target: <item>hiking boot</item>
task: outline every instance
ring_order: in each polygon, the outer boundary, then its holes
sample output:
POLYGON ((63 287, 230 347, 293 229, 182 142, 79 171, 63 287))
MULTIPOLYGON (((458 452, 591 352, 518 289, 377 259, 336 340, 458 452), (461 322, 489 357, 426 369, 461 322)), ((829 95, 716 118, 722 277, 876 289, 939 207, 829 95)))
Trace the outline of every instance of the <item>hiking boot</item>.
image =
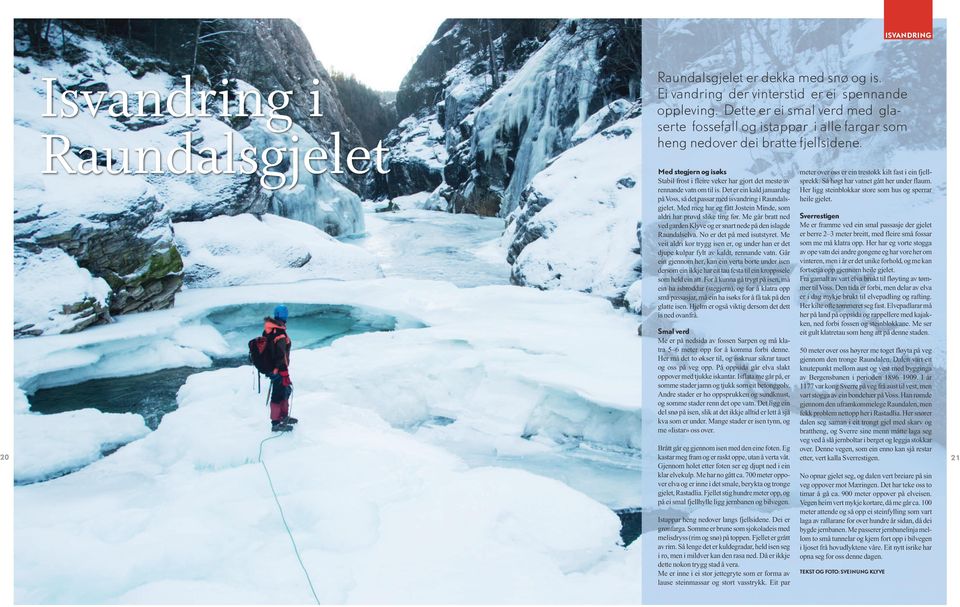
POLYGON ((287 424, 282 421, 273 421, 271 425, 271 430, 274 432, 288 432, 293 430, 292 426, 287 424))
POLYGON ((299 419, 292 417, 286 416, 280 419, 280 421, 288 425, 292 425, 297 423, 299 419))

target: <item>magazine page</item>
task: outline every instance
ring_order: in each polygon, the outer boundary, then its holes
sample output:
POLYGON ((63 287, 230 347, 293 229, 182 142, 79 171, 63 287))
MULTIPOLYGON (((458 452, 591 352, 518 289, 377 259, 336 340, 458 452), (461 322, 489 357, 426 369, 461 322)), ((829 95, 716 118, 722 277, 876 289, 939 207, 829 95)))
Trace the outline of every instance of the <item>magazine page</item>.
POLYGON ((944 605, 956 602, 956 446, 948 367, 952 214, 947 211, 957 127, 950 11, 947 3, 865 0, 772 7, 763 3, 555 3, 299 5, 19 6, 9 15, 4 166, 13 217, 8 227, 9 400, 0 425, 0 604, 410 604, 944 605))
POLYGON ((810 602, 941 603, 945 602, 946 436, 945 300, 946 176, 945 24, 932 22, 932 39, 890 42, 882 20, 703 20, 644 19, 643 237, 644 247, 644 403, 655 403, 657 414, 643 417, 645 524, 653 529, 645 542, 644 597, 684 603, 810 602))

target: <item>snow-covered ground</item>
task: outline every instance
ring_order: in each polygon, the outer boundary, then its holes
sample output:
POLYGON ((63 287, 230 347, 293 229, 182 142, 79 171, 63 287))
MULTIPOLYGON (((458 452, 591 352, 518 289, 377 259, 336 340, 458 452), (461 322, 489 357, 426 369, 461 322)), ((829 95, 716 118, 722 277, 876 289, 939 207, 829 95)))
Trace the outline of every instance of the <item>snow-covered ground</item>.
MULTIPOLYGON (((324 602, 638 602, 640 546, 618 547, 619 520, 609 509, 556 481, 519 471, 496 468, 469 468, 457 457, 392 428, 371 411, 339 404, 324 394, 302 393, 294 406, 302 420, 297 432, 263 444, 263 456, 319 598, 324 602)), ((181 406, 154 433, 73 476, 16 489, 16 597, 18 602, 125 603, 307 603, 313 601, 275 506, 264 471, 256 462, 262 439, 268 436, 262 403, 236 376, 243 370, 224 370, 192 377, 181 393, 181 406)))
MULTIPOLYGON (((412 125, 403 142, 412 178, 417 174, 431 187, 393 199, 394 212, 364 214, 360 198, 326 175, 271 194, 242 177, 131 176, 79 181, 60 176, 38 179, 37 167, 18 156, 16 194, 17 275, 16 322, 21 334, 44 334, 15 342, 15 599, 23 603, 304 603, 314 599, 285 531, 286 521, 321 602, 384 603, 635 603, 640 601, 640 546, 624 547, 616 509, 640 504, 640 349, 635 317, 594 296, 511 287, 501 220, 423 210, 447 206, 432 189, 451 143, 437 112, 412 125), (251 388, 251 367, 234 367, 265 313, 281 300, 291 308, 290 334, 300 347, 293 352, 294 413, 302 421, 291 435, 270 434, 264 395, 251 388), (112 254, 122 258, 130 235, 160 246, 143 254, 171 279, 142 285, 169 297, 132 306, 118 305, 97 268, 71 248, 80 228, 109 233, 112 254), (67 403, 49 415, 30 411, 27 395, 44 388, 70 388, 89 380, 135 383, 132 398, 165 398, 169 406, 156 416, 107 413, 105 402, 67 403), (303 321, 307 310, 344 314, 319 329, 303 321), (182 257, 185 288, 174 300, 182 257)), ((221 156, 230 140, 236 148, 317 144, 298 124, 286 133, 272 133, 266 117, 236 124, 211 118, 160 120, 153 124, 82 115, 60 125, 75 144, 101 148, 152 147, 169 152, 189 133, 221 156)), ((17 147, 33 152, 51 128, 37 118, 44 77, 55 77, 60 88, 172 91, 180 83, 157 69, 137 76, 114 57, 114 48, 78 35, 85 56, 76 64, 15 58, 17 147)), ((521 85, 524 115, 536 122, 522 142, 512 194, 547 162, 559 122, 530 104, 539 88, 590 97, 581 78, 558 78, 535 69, 536 86, 521 85)), ((448 83, 443 115, 458 124, 486 93, 485 76, 464 71, 448 83)), ((478 122, 486 158, 491 155, 496 124, 519 124, 507 91, 478 122)), ((578 74, 595 68, 595 41, 584 54, 566 53, 554 41, 551 52, 578 74)), ((588 117, 582 100, 576 126, 588 117)))
MULTIPOLYGON (((604 429, 603 416, 628 416, 639 408, 640 381, 634 367, 640 348, 629 316, 588 295, 497 286, 461 290, 447 283, 394 278, 374 281, 313 281, 284 286, 287 301, 318 301, 376 307, 418 317, 430 326, 344 337, 328 348, 298 352, 293 361, 294 412, 302 421, 294 435, 266 444, 266 456, 315 584, 327 601, 565 602, 638 600, 638 547, 618 547, 619 520, 608 507, 561 483, 522 471, 470 466, 454 454, 402 430, 442 415, 457 420, 445 427, 508 455, 559 450, 563 434, 628 445, 635 437, 617 422, 604 429)), ((260 440, 270 435, 261 397, 250 389, 248 368, 194 374, 179 395, 180 409, 167 415, 157 431, 72 475, 16 489, 16 599, 26 602, 195 601, 230 602, 305 602, 309 597, 255 456, 260 440)), ((174 310, 132 316, 122 329, 142 335, 200 308, 261 300, 264 289, 253 286, 186 291, 174 310)), ((57 357, 31 360, 24 347, 17 354, 35 370, 57 357)), ((115 325, 82 333, 86 339, 119 327, 115 325)))

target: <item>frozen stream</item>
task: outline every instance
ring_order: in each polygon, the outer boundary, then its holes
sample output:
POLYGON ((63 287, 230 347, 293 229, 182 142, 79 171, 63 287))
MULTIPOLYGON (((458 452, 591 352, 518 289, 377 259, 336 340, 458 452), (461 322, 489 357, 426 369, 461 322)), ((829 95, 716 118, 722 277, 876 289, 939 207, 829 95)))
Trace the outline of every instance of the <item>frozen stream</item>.
MULTIPOLYGON (((638 533, 640 494, 640 346, 634 318, 601 298, 568 291, 545 291, 508 285, 488 252, 499 229, 488 219, 423 215, 423 222, 371 218, 369 235, 351 242, 410 253, 402 275, 388 264, 387 277, 364 280, 321 279, 184 290, 172 309, 131 315, 78 333, 15 340, 15 404, 15 592, 18 603, 307 603, 311 599, 259 459, 262 451, 303 559, 324 603, 455 602, 635 602, 639 594, 640 543, 630 541, 638 533), (241 365, 245 345, 280 294, 292 311, 291 336, 298 347, 291 362, 297 430, 270 442, 263 394, 256 393, 250 368, 241 365), (188 376, 155 431, 133 413, 102 413, 94 409, 167 389, 144 375, 187 367, 188 376), (49 415, 30 413, 27 395, 54 408, 53 389, 60 391, 59 408, 88 407, 49 415), (461 237, 474 261, 438 244, 447 225, 451 247, 461 237)), ((170 396, 180 380, 170 377, 170 396)))
POLYGON ((367 230, 364 235, 345 239, 375 255, 387 276, 448 281, 460 287, 500 284, 508 284, 510 268, 505 259, 505 254, 496 247, 496 242, 504 227, 504 219, 424 210, 404 210, 392 212, 367 213, 365 218, 367 230))
MULTIPOLYGON (((135 413, 141 415, 149 428, 157 429, 164 415, 177 407, 176 394, 190 375, 215 369, 247 365, 246 342, 262 330, 262 315, 270 307, 261 305, 235 305, 212 310, 196 324, 215 328, 226 342, 227 348, 221 355, 213 357, 208 367, 177 366, 144 373, 91 379, 77 383, 41 388, 29 396, 31 412, 51 414, 87 408, 94 408, 107 413, 135 413)), ((397 326, 393 317, 361 313, 344 306, 291 304, 290 309, 292 326, 296 327, 294 345, 296 349, 322 347, 345 335, 392 330, 397 326)), ((251 370, 251 386, 257 386, 257 377, 251 370)), ((267 383, 262 383, 262 391, 266 390, 267 383)))
MULTIPOLYGON (((626 530, 638 516, 630 511, 640 503, 640 451, 583 437, 575 431, 532 432, 518 443, 519 436, 501 436, 494 432, 476 431, 472 423, 461 424, 441 411, 430 411, 413 420, 389 421, 422 442, 456 454, 472 467, 495 466, 520 469, 561 481, 619 512, 626 530)), ((375 254, 388 277, 426 279, 468 287, 506 284, 509 269, 496 245, 502 224, 500 219, 415 210, 367 215, 367 234, 346 240, 375 254)), ((177 393, 190 376, 207 371, 246 365, 246 340, 260 331, 265 304, 215 306, 190 322, 187 333, 197 326, 215 329, 227 346, 220 354, 210 356, 211 364, 152 369, 79 381, 61 373, 36 376, 36 387, 29 397, 32 412, 52 414, 92 407, 108 413, 138 413, 150 429, 157 429, 164 415, 177 408, 177 393)), ((344 305, 291 303, 290 331, 298 350, 324 348, 343 336, 421 326, 406 320, 398 325, 394 317, 344 305)), ((313 375, 322 383, 331 381, 331 370, 319 367, 313 375)), ((414 360, 399 363, 415 375, 419 368, 414 360)), ((521 287, 505 287, 521 296, 532 291, 521 287)), ((463 398, 469 403, 471 388, 465 384, 463 398)), ((511 383, 504 377, 501 389, 509 393, 511 383)), ((348 375, 338 378, 347 383, 361 381, 348 375)), ((136 353, 137 344, 127 339, 131 353, 136 353)), ((565 396, 560 396, 561 406, 578 407, 564 402, 565 396)), ((145 337, 145 348, 156 338, 145 337)), ((252 386, 256 376, 250 372, 248 380, 252 386)), ((562 300, 549 305, 564 306, 562 300)))

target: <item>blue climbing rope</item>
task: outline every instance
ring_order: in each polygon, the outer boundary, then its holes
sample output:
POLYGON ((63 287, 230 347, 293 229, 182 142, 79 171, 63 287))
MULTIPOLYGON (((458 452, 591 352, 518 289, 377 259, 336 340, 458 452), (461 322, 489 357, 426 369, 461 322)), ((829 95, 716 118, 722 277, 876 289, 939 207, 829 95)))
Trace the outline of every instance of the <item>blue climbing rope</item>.
POLYGON ((265 462, 262 458, 264 443, 280 437, 284 433, 280 433, 266 438, 261 442, 259 448, 258 461, 262 466, 266 474, 269 485, 279 511, 282 521, 292 545, 297 559, 304 573, 310 589, 315 601, 318 605, 322 604, 318 597, 308 571, 304 564, 299 550, 285 516, 271 477, 269 470, 265 462))

